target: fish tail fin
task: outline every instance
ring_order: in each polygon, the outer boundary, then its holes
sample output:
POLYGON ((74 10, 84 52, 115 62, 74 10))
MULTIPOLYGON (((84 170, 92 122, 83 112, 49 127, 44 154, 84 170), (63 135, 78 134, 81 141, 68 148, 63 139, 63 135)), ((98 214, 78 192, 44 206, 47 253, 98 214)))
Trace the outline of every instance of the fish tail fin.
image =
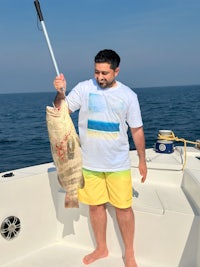
POLYGON ((65 208, 79 208, 79 202, 77 198, 70 198, 66 193, 65 200, 65 208))

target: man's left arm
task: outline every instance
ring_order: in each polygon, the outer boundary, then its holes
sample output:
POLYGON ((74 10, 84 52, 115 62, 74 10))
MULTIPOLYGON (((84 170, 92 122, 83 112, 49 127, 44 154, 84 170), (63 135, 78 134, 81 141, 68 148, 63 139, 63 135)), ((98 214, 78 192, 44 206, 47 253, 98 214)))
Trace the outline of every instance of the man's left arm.
POLYGON ((136 128, 130 128, 133 140, 134 140, 135 146, 137 150, 139 158, 139 166, 138 166, 141 177, 142 175, 141 182, 143 183, 145 182, 147 174, 146 158, 145 155, 145 138, 144 134, 143 127, 140 127, 136 128))

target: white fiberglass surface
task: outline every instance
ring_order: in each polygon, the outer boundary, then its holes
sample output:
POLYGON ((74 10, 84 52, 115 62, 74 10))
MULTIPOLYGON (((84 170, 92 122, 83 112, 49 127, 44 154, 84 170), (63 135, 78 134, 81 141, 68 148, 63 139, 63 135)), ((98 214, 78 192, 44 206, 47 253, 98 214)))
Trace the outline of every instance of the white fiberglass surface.
MULTIPOLYGON (((87 266, 82 263, 82 258, 86 255, 92 251, 90 251, 82 248, 70 247, 64 242, 60 242, 48 246, 30 254, 23 257, 13 262, 2 266, 3 267, 48 267, 82 267, 87 266)), ((102 266, 109 267, 124 267, 123 259, 120 254, 118 257, 111 255, 107 257, 99 260, 89 265, 92 267, 104 267, 102 266)))

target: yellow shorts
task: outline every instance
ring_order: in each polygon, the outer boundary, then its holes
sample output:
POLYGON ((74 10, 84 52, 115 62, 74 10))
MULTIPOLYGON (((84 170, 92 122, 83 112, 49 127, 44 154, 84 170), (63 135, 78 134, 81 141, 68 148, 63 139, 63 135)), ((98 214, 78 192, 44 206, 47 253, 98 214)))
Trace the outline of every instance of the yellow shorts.
POLYGON ((127 170, 115 172, 100 172, 83 169, 83 173, 85 181, 85 185, 83 189, 79 189, 79 201, 86 204, 91 205, 99 205, 104 203, 109 202, 114 206, 120 208, 129 208, 132 204, 132 186, 131 171, 127 170))

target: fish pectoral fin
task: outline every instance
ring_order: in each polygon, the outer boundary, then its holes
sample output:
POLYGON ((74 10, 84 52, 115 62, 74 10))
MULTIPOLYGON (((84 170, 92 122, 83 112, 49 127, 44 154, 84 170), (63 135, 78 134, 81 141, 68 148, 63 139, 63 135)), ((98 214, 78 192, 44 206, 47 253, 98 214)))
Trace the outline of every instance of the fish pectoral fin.
POLYGON ((83 175, 82 176, 79 182, 79 187, 80 189, 84 188, 85 184, 85 181, 83 175))

